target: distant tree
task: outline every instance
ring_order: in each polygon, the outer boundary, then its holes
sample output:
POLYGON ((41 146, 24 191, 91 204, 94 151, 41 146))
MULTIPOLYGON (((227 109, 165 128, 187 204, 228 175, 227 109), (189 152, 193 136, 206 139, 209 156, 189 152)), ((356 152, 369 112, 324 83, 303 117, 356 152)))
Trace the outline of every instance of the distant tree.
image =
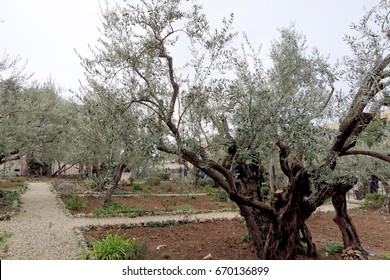
MULTIPOLYGON (((337 164, 341 157, 353 155, 368 155, 390 162, 388 152, 355 149, 356 142, 373 118, 370 108, 382 107, 388 95, 390 55, 388 51, 389 38, 381 31, 389 29, 389 1, 383 1, 368 13, 359 24, 353 26, 358 35, 345 38, 352 48, 353 56, 345 59, 345 69, 338 70, 330 66, 317 50, 308 50, 304 36, 291 28, 280 29, 280 38, 272 43, 270 54, 273 64, 269 69, 264 69, 258 51, 251 46, 248 39, 240 46, 236 44, 237 33, 232 30, 233 16, 223 19, 220 30, 212 30, 199 5, 189 6, 188 1, 173 0, 155 1, 140 0, 137 5, 127 0, 124 4, 102 10, 102 36, 91 58, 81 58, 89 78, 101 85, 109 84, 120 98, 125 98, 130 107, 138 108, 142 114, 140 121, 159 150, 176 155, 203 171, 228 193, 231 200, 236 202, 245 220, 258 259, 293 259, 301 250, 300 233, 307 242, 309 255, 316 255, 316 249, 305 221, 327 198, 335 198, 335 206, 342 216, 338 223, 341 229, 351 228, 352 223, 348 218, 342 202, 346 190, 354 184, 353 171, 346 171, 337 164), (279 153, 279 168, 285 177, 285 183, 279 185, 271 198, 262 194, 261 186, 275 151, 279 153), (327 129, 319 126, 336 108, 341 108, 339 131, 327 129), (347 95, 335 91, 334 81, 344 77, 351 82, 351 91, 347 95), (179 53, 185 51, 186 60, 180 64, 179 53)), ((348 240, 355 249, 362 249, 358 238, 353 236, 348 240)))
POLYGON ((123 172, 126 168, 130 170, 135 166, 141 164, 143 160, 142 158, 148 156, 146 141, 144 134, 138 123, 138 110, 129 108, 131 104, 122 98, 108 86, 99 86, 93 80, 89 80, 89 86, 80 98, 81 106, 79 106, 80 113, 79 130, 78 128, 80 143, 81 147, 77 148, 82 152, 84 159, 94 166, 96 176, 101 183, 98 187, 98 190, 106 192, 105 203, 110 203, 113 192, 117 189, 119 183, 123 172))

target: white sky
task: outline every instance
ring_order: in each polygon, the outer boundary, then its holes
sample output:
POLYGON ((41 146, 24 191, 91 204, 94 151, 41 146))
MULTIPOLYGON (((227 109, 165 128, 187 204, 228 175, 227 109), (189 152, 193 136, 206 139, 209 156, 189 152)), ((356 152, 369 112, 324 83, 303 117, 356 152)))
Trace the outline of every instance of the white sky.
MULTIPOLYGON (((74 48, 83 55, 89 55, 88 44, 94 45, 99 35, 97 28, 100 24, 99 15, 99 0, 0 0, 0 32, 0 56, 6 51, 12 58, 18 55, 28 62, 26 69, 26 73, 35 73, 32 79, 44 83, 50 76, 55 79, 56 84, 65 90, 70 89, 76 90, 79 86, 79 79, 83 80, 83 70, 75 53, 74 48)), ((219 22, 222 17, 234 12, 235 16, 235 27, 237 31, 245 31, 254 46, 262 45, 263 56, 267 55, 270 41, 278 37, 277 29, 294 23, 297 30, 303 32, 307 37, 309 46, 317 46, 324 55, 330 54, 332 62, 348 53, 348 48, 342 39, 344 34, 348 34, 350 24, 359 20, 364 14, 365 8, 369 9, 377 4, 380 0, 198 0, 203 4, 211 22, 219 22)))

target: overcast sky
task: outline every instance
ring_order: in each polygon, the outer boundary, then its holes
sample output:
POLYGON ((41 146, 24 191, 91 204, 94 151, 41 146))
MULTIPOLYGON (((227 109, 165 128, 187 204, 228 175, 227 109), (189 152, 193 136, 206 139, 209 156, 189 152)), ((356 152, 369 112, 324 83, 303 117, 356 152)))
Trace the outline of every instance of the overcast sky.
MULTIPOLYGON (((64 95, 69 88, 77 89, 79 85, 79 80, 83 80, 83 70, 73 49, 84 55, 88 55, 88 44, 94 45, 99 35, 97 28, 100 24, 99 15, 99 0, 0 0, 0 53, 6 52, 13 57, 19 56, 28 62, 26 69, 26 73, 35 73, 32 79, 42 83, 52 76, 57 85, 64 89, 64 95)), ((307 37, 309 45, 318 47, 323 54, 329 54, 333 62, 347 53, 349 49, 343 41, 343 35, 350 31, 350 24, 359 20, 366 10, 377 4, 380 0, 199 0, 204 6, 205 10, 212 22, 218 22, 223 16, 227 16, 233 11, 235 15, 235 27, 237 31, 245 31, 254 46, 262 44, 263 56, 267 55, 270 41, 278 36, 277 29, 294 23, 297 30, 303 32, 307 37)))

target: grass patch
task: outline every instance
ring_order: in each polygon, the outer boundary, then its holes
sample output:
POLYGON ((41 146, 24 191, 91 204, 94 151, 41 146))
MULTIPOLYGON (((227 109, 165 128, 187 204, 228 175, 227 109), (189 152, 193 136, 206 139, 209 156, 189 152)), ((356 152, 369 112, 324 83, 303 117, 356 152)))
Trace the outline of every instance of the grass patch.
POLYGON ((91 243, 90 255, 94 258, 100 260, 141 260, 146 259, 148 247, 146 242, 134 239, 126 239, 124 235, 120 235, 117 233, 113 235, 111 234, 107 235, 105 239, 101 240, 93 240, 91 243))
POLYGON ((164 221, 151 221, 146 223, 145 226, 148 227, 163 227, 174 226, 176 225, 176 221, 172 220, 168 220, 164 221))
POLYGON ((122 213, 134 213, 140 216, 146 211, 140 208, 138 208, 132 205, 123 205, 119 203, 111 203, 109 204, 105 204, 101 207, 97 208, 94 210, 94 214, 99 215, 110 215, 122 213))
POLYGON ((383 255, 386 260, 390 260, 390 253, 384 253, 383 255))
POLYGON ((324 248, 325 252, 329 255, 334 255, 342 252, 344 247, 343 246, 341 243, 334 243, 330 242, 332 243, 326 243, 325 247, 324 248))
POLYGON ((88 202, 85 198, 77 196, 71 196, 73 197, 66 198, 65 197, 64 202, 67 208, 72 211, 79 211, 87 207, 88 202))
POLYGON ((0 234, 0 246, 1 246, 5 243, 6 239, 12 236, 12 233, 10 232, 5 231, 4 233, 0 234))
POLYGON ((363 204, 365 208, 363 209, 373 209, 375 210, 380 209, 383 207, 386 197, 385 195, 378 193, 371 193, 373 194, 368 194, 364 197, 364 201, 363 204))

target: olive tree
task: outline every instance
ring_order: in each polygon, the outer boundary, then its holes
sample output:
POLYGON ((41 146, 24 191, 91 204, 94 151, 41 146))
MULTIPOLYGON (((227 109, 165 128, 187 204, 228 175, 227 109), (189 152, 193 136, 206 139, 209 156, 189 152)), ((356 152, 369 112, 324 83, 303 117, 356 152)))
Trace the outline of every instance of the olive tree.
MULTIPOLYGON (((258 259, 292 259, 301 251, 300 233, 308 245, 309 254, 316 255, 316 249, 305 221, 327 198, 343 196, 345 190, 353 184, 353 178, 336 165, 340 157, 355 154, 365 154, 388 160, 388 154, 354 149, 357 139, 374 117, 367 110, 385 99, 388 85, 390 55, 385 51, 389 39, 380 31, 388 28, 388 1, 383 1, 354 28, 360 33, 359 37, 347 37, 355 56, 345 59, 345 69, 334 69, 316 49, 309 49, 304 36, 291 27, 280 29, 280 38, 272 42, 270 54, 273 64, 267 69, 263 66, 259 52, 244 35, 244 43, 239 44, 239 34, 233 30, 233 15, 223 19, 221 29, 211 29, 200 5, 178 0, 151 1, 141 0, 136 5, 129 1, 102 10, 102 35, 91 57, 82 58, 82 62, 89 77, 101 84, 109 84, 125 96, 130 107, 142 108, 142 121, 157 149, 180 157, 203 171, 228 193, 231 200, 237 204, 245 220, 258 259), (279 167, 285 177, 285 183, 281 183, 270 198, 262 193, 261 186, 266 179, 266 170, 275 153, 279 154, 279 167), (338 105, 342 110, 340 116, 340 127, 338 131, 326 129, 320 125, 338 105), (349 94, 335 91, 335 81, 344 75, 354 86, 349 94), (338 99, 346 102, 337 105, 338 99)), ((349 227, 351 222, 341 218, 341 228, 349 227)), ((361 249, 360 242, 353 242, 354 248, 361 249)))
POLYGON ((105 203, 110 203, 112 195, 118 186, 123 172, 125 168, 129 169, 142 162, 144 157, 148 157, 148 151, 144 135, 143 129, 139 127, 138 120, 138 110, 129 108, 129 103, 121 97, 119 92, 109 86, 100 86, 93 80, 89 78, 89 85, 80 97, 81 104, 79 104, 78 138, 79 140, 76 150, 80 151, 80 160, 93 166, 93 172, 97 183, 95 190, 106 192, 105 203))

